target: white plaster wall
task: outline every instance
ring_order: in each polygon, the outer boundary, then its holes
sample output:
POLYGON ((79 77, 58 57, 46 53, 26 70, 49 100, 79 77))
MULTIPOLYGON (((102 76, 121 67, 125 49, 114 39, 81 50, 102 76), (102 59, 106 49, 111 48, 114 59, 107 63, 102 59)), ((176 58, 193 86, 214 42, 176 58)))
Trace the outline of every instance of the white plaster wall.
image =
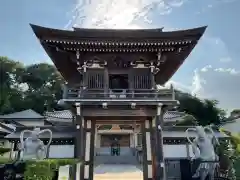
POLYGON ((27 121, 22 120, 18 122, 26 126, 44 126, 44 121, 42 120, 25 120, 27 121))
POLYGON ((187 158, 187 150, 186 145, 164 145, 163 147, 164 157, 167 158, 187 158))
POLYGON ((74 145, 51 145, 49 151, 49 158, 73 158, 74 156, 74 145))
MULTIPOLYGON (((2 140, 3 145, 4 143, 3 147, 7 148, 11 148, 12 149, 13 147, 13 143, 11 143, 7 140, 2 140)), ((8 153, 5 153, 4 152, 3 157, 9 158, 11 153, 12 152, 6 152, 8 153)))

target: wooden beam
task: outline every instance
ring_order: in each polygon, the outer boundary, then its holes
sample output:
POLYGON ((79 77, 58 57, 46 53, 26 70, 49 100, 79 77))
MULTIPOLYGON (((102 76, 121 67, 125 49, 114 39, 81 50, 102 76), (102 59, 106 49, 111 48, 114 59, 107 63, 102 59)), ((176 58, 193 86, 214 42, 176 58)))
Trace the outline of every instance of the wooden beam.
POLYGON ((142 120, 135 120, 137 121, 133 120, 132 121, 128 120, 96 120, 96 124, 99 125, 112 125, 116 124, 123 125, 130 124, 128 125, 136 124, 140 124, 145 120, 140 121, 142 120))
POLYGON ((140 116, 98 116, 100 117, 94 116, 86 116, 83 118, 87 119, 91 119, 97 121, 106 121, 104 122, 109 121, 110 123, 113 119, 113 121, 119 120, 117 121, 122 121, 124 120, 125 122, 130 121, 128 122, 137 121, 144 121, 146 119, 150 119, 153 117, 149 116, 151 117, 145 116, 146 117, 140 116))
POLYGON ((137 116, 139 117, 154 116, 155 116, 156 112, 155 110, 147 109, 130 109, 131 107, 130 103, 128 108, 127 106, 125 109, 110 109, 112 108, 106 109, 84 109, 83 112, 83 116, 87 116, 90 117, 94 116, 101 117, 103 116, 104 117, 114 116, 119 117, 123 117, 125 116, 130 117, 134 116, 133 117, 137 116))

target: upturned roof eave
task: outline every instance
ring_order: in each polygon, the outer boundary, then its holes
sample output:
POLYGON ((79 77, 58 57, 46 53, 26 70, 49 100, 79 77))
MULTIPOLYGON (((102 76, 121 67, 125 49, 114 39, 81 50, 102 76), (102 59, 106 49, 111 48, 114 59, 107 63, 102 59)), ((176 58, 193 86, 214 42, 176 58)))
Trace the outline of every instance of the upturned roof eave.
POLYGON ((78 29, 74 31, 57 29, 44 27, 32 24, 30 24, 31 27, 35 34, 39 39, 50 38, 77 39, 81 38, 86 39, 90 38, 91 40, 92 38, 99 39, 114 39, 119 40, 128 38, 139 39, 162 39, 181 38, 188 37, 194 39, 199 40, 205 31, 207 27, 208 26, 204 26, 196 28, 184 30, 176 31, 161 31, 157 29, 129 29, 125 30, 121 29, 92 29, 78 28, 78 29))
POLYGON ((76 79, 81 79, 76 69, 72 70, 75 66, 72 61, 67 61, 66 57, 63 62, 61 57, 55 57, 61 52, 53 52, 44 42, 49 39, 56 40, 70 41, 87 40, 97 40, 97 42, 102 41, 109 39, 117 41, 123 42, 127 39, 136 40, 137 43, 140 40, 144 40, 151 39, 156 42, 156 40, 162 41, 163 39, 173 41, 177 39, 181 41, 190 40, 192 45, 187 49, 183 55, 171 58, 171 62, 169 62, 167 66, 166 64, 164 72, 161 71, 156 77, 156 83, 163 85, 172 77, 196 45, 198 41, 206 30, 207 26, 204 26, 196 28, 178 31, 166 32, 153 32, 155 31, 150 29, 148 30, 117 30, 109 29, 111 30, 95 29, 79 29, 76 31, 63 30, 48 28, 30 24, 35 34, 48 54, 51 58, 54 63, 65 79, 67 81, 71 83, 75 83, 76 79), (71 72, 66 69, 66 67, 72 68, 71 72))

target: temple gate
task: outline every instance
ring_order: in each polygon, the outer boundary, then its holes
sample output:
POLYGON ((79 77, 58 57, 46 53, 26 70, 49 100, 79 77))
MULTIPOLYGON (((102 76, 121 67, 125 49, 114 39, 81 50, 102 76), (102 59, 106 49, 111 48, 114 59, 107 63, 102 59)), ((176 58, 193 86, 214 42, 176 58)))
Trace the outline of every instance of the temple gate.
POLYGON ((75 146, 74 157, 83 160, 83 163, 75 168, 75 179, 93 180, 95 145, 95 138, 96 124, 103 122, 114 123, 124 121, 131 124, 136 123, 141 126, 142 140, 143 164, 143 176, 144 180, 150 180, 155 179, 166 180, 165 164, 164 160, 162 131, 163 125, 163 115, 165 111, 176 107, 179 103, 175 98, 174 90, 172 86, 168 88, 162 87, 172 76, 190 53, 204 32, 206 27, 202 27, 183 31, 169 32, 164 32, 160 29, 136 30, 117 30, 85 29, 75 28, 74 31, 66 31, 47 28, 31 25, 36 35, 47 52, 66 81, 62 99, 59 104, 71 107, 75 117, 74 123, 76 128, 75 146))

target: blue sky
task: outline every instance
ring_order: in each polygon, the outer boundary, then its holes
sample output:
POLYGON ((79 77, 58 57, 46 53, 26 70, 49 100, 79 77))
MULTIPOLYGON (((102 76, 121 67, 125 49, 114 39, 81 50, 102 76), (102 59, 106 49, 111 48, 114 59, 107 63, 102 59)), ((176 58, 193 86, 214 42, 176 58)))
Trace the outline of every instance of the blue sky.
POLYGON ((239 58, 240 54, 240 37, 237 32, 240 32, 240 0, 132 0, 130 1, 124 0, 43 0, 39 1, 35 0, 3 0, 0 4, 0 55, 9 57, 27 64, 43 62, 51 62, 34 35, 28 23, 55 28, 66 29, 71 29, 72 26, 85 27, 118 28, 149 28, 164 27, 164 31, 192 28, 205 25, 208 25, 206 33, 192 53, 180 69, 168 83, 173 83, 176 87, 201 97, 219 99, 221 107, 230 110, 236 108, 240 108, 240 62, 239 58))

